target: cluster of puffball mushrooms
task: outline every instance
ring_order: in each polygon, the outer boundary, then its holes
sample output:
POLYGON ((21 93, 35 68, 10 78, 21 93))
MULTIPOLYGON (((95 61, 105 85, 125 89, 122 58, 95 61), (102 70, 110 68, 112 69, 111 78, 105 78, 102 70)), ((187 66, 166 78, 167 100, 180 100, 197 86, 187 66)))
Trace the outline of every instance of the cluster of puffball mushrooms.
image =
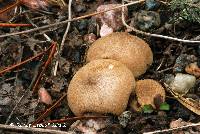
POLYGON ((83 115, 87 113, 96 113, 101 114, 110 113, 116 115, 120 115, 126 108, 131 94, 134 93, 136 94, 138 103, 142 106, 151 104, 155 109, 154 98, 159 95, 164 103, 165 99, 165 91, 163 87, 156 81, 151 79, 147 79, 141 80, 136 81, 135 78, 145 73, 148 68, 153 62, 153 54, 148 44, 144 41, 138 37, 129 34, 124 32, 116 32, 100 38, 93 43, 88 50, 86 60, 87 64, 78 70, 72 79, 70 83, 68 88, 67 95, 68 104, 73 113, 77 116, 83 115))

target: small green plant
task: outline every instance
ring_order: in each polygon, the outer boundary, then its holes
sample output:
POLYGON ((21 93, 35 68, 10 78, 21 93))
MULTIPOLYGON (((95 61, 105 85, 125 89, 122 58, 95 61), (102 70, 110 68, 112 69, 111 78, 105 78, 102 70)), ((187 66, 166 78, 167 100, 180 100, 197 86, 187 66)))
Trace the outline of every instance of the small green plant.
POLYGON ((161 104, 159 108, 159 110, 168 111, 170 110, 170 108, 169 104, 168 104, 165 102, 161 103, 161 104))
POLYGON ((143 112, 146 113, 151 113, 155 110, 153 108, 150 104, 148 105, 144 105, 142 108, 143 112))
POLYGON ((161 103, 158 109, 154 109, 151 104, 147 105, 145 105, 142 107, 142 111, 145 113, 151 113, 155 110, 169 111, 170 109, 169 103, 168 105, 166 102, 162 102, 164 103, 161 103))
POLYGON ((200 23, 200 0, 172 0, 170 3, 170 7, 172 11, 173 11, 175 16, 174 17, 173 19, 178 20, 186 20, 190 22, 195 22, 200 23))

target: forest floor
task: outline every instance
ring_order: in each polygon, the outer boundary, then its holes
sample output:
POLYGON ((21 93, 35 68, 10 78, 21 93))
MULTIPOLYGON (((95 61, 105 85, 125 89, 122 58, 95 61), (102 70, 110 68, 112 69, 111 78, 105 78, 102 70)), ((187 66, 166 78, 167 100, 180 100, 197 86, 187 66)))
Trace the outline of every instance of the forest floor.
MULTIPOLYGON (((193 123, 200 123, 200 112, 199 108, 200 96, 200 82, 198 69, 193 75, 197 73, 195 86, 183 97, 193 99, 198 102, 197 108, 192 107, 196 112, 192 112, 190 108, 181 104, 177 98, 173 96, 170 92, 166 92, 167 96, 166 101, 170 108, 168 111, 156 110, 150 113, 136 112, 130 103, 125 114, 125 126, 121 125, 123 121, 116 116, 112 115, 85 117, 74 117, 67 104, 66 94, 69 83, 76 71, 84 65, 87 51, 92 42, 100 37, 100 29, 101 25, 95 18, 94 14, 98 6, 106 4, 121 4, 121 1, 107 0, 80 0, 72 1, 71 10, 71 14, 72 18, 83 17, 72 21, 67 35, 63 43, 62 42, 65 31, 67 26, 67 22, 55 26, 34 31, 30 31, 13 35, 8 34, 33 29, 35 26, 40 27, 58 23, 68 19, 68 1, 63 5, 61 1, 51 3, 47 6, 39 2, 38 9, 33 9, 34 5, 30 5, 31 1, 18 4, 18 10, 16 14, 13 7, 2 13, 3 9, 12 5, 14 0, 8 0, 5 4, 0 3, 0 18, 4 23, 9 24, 8 21, 17 24, 33 24, 28 26, 6 27, 0 24, 0 120, 1 133, 29 133, 29 131, 34 131, 42 134, 41 130, 18 130, 14 128, 9 128, 10 124, 18 126, 22 126, 31 124, 35 125, 39 123, 50 123, 44 127, 55 131, 50 133, 59 133, 61 130, 70 133, 79 133, 92 131, 94 133, 111 133, 115 134, 128 133, 132 134, 148 132, 152 132, 158 130, 169 129, 172 122, 177 121, 179 127, 193 123), (86 122, 90 120, 107 120, 105 127, 98 130, 94 129, 95 126, 89 127, 86 122), (42 97, 47 96, 51 97, 49 104, 46 104, 40 100, 38 96, 42 97), (62 44, 64 45, 59 55, 56 46, 62 44), (20 65, 20 64, 27 59, 31 60, 20 65), (55 124, 63 126, 54 127, 55 124), (54 67, 58 67, 56 72, 54 67), (90 14, 89 17, 84 16, 90 14), (42 92, 38 94, 38 90, 42 92)), ((132 31, 124 26, 118 31, 127 31, 131 34, 140 37, 148 43, 153 51, 154 59, 153 63, 146 73, 137 79, 143 79, 150 78, 158 81, 163 85, 167 76, 174 75, 178 73, 182 73, 186 74, 185 67, 191 63, 196 62, 200 67, 200 43, 184 42, 184 40, 177 41, 172 39, 154 37, 141 34, 136 31, 132 31)), ((144 30, 150 33, 188 40, 200 40, 200 26, 199 22, 191 22, 187 20, 174 20, 175 12, 170 9, 169 1, 162 1, 152 9, 147 9, 148 5, 143 2, 128 6, 128 18, 126 22, 130 25, 142 30, 143 22, 137 18, 138 12, 151 10, 160 15, 159 22, 152 20, 146 23, 155 23, 144 30)), ((191 127, 172 132, 178 134, 189 133, 200 133, 200 126, 196 127, 191 127)), ((172 133, 170 130, 162 133, 172 133)))

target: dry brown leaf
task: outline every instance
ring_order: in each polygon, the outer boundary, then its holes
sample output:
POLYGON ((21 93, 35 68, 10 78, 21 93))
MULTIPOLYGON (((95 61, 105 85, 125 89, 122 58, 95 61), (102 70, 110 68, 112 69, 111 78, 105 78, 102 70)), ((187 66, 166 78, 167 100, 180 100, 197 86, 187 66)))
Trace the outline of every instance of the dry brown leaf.
POLYGON ((165 82, 164 84, 167 88, 170 93, 183 105, 190 110, 198 115, 200 115, 200 103, 196 101, 191 98, 185 98, 172 90, 165 82))

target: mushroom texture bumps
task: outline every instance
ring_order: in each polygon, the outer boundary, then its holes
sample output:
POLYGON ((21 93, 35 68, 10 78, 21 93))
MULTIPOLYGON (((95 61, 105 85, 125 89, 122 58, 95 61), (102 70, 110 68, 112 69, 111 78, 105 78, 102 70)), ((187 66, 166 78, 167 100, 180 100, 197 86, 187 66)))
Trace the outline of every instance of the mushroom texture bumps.
POLYGON ((95 41, 90 47, 88 51, 86 61, 89 62, 96 59, 111 59, 119 61, 126 65, 133 73, 134 76, 137 77, 146 72, 147 68, 152 64, 153 60, 153 55, 151 50, 148 44, 144 41, 138 37, 129 34, 124 32, 117 32, 101 38, 95 41))
POLYGON ((155 108, 156 108, 155 104, 155 100, 156 98, 159 99, 160 102, 158 103, 161 103, 165 101, 165 92, 164 88, 161 85, 161 84, 154 80, 150 79, 143 79, 145 80, 140 80, 136 82, 136 86, 135 90, 138 102, 141 106, 148 105, 150 104, 151 105, 155 108))
POLYGON ((120 62, 114 60, 108 59, 101 59, 97 60, 93 60, 78 70, 72 79, 70 83, 68 88, 67 95, 68 104, 73 113, 77 116, 83 115, 83 114, 88 112, 95 113, 111 113, 117 115, 119 115, 126 109, 130 94, 135 86, 135 81, 134 77, 132 73, 125 65, 120 62))

